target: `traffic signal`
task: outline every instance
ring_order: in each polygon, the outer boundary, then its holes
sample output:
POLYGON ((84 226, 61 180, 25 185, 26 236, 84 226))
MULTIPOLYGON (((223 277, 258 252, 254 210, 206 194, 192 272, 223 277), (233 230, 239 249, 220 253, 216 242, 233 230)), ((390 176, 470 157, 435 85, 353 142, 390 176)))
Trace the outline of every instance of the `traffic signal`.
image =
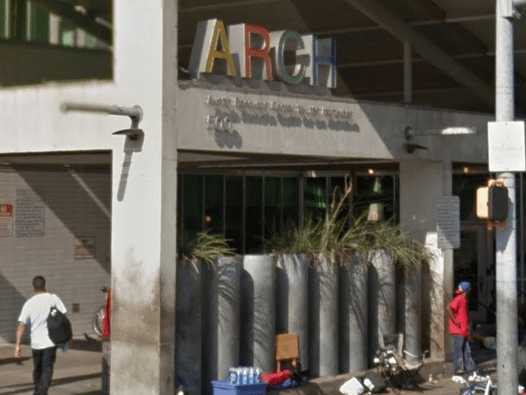
POLYGON ((493 222, 503 222, 507 219, 508 211, 508 190, 501 181, 495 180, 491 180, 486 187, 477 188, 476 203, 477 201, 477 217, 483 219, 493 222))

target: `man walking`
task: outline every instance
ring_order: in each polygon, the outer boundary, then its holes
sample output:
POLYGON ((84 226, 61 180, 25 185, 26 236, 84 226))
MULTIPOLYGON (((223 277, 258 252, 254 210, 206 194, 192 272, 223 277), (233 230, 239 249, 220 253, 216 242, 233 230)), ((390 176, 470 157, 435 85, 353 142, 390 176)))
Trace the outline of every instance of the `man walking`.
POLYGON ((45 279, 41 276, 36 276, 33 280, 34 295, 25 302, 18 319, 18 324, 16 332, 16 337, 15 358, 21 358, 21 342, 27 327, 29 327, 33 361, 33 379, 35 387, 34 395, 47 395, 51 383, 56 355, 56 346, 51 340, 48 332, 47 321, 51 308, 54 307, 65 315, 67 311, 61 300, 55 295, 47 292, 45 279))
POLYGON ((463 369, 463 373, 474 373, 476 377, 476 365, 472 358, 469 340, 470 335, 469 328, 469 310, 468 295, 471 289, 471 284, 466 281, 460 283, 453 299, 447 308, 449 319, 449 331, 453 338, 453 356, 454 378, 461 375, 463 369))

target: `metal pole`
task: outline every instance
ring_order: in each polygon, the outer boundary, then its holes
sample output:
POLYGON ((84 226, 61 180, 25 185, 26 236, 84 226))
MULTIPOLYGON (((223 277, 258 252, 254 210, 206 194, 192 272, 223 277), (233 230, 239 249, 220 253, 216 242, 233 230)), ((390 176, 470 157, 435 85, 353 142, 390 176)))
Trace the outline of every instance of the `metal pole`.
POLYGON ((403 59, 404 65, 404 104, 411 104, 413 100, 413 78, 412 51, 412 47, 409 42, 405 41, 403 44, 403 51, 404 55, 403 59))
MULTIPOLYGON (((518 360, 517 295, 516 211, 515 202, 516 198, 514 173, 500 173, 497 178, 502 179, 509 192, 509 198, 510 202, 507 221, 502 228, 497 228, 496 235, 496 283, 497 305, 497 349, 498 391, 499 395, 511 395, 517 393, 518 383, 518 374, 517 370, 518 360)), ((496 121, 514 121, 514 75, 513 52, 513 19, 504 17, 502 12, 510 0, 496 0, 496 121)))
POLYGON ((520 194, 520 215, 520 237, 519 241, 520 251, 520 255, 519 259, 520 265, 520 303, 524 303, 524 278, 525 256, 525 249, 524 242, 525 238, 524 236, 526 228, 524 218, 524 181, 523 172, 520 175, 520 184, 519 188, 520 194))

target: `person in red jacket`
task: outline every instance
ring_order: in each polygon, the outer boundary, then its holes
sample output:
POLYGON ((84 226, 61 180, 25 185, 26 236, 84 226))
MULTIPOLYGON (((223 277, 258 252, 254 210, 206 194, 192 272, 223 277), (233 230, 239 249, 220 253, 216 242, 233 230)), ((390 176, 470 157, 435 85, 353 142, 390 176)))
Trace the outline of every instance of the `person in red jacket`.
POLYGON ((469 310, 468 295, 471 289, 471 284, 466 281, 460 283, 453 299, 450 303, 447 310, 449 318, 449 331, 453 338, 453 361, 454 371, 456 376, 461 374, 463 368, 464 373, 476 373, 476 365, 472 358, 469 340, 470 336, 469 323, 469 310))

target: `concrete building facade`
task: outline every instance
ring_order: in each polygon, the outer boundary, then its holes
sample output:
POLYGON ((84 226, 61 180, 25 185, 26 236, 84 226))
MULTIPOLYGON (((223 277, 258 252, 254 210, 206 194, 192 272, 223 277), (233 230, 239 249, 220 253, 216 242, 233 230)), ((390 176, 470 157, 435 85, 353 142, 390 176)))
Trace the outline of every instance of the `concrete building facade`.
MULTIPOLYGON (((17 308, 30 293, 30 280, 36 273, 45 275, 73 312, 73 322, 79 334, 89 330, 91 314, 101 302, 98 288, 111 280, 113 292, 111 393, 163 394, 174 392, 175 281, 178 232, 183 229, 177 215, 182 196, 178 175, 195 174, 273 175, 339 174, 386 171, 397 175, 398 223, 435 253, 431 268, 437 282, 429 291, 434 301, 430 306, 428 328, 432 358, 445 359, 448 353, 444 307, 455 282, 454 250, 438 248, 436 199, 454 194, 454 175, 459 171, 463 176, 479 168, 483 179, 487 174, 487 123, 492 117, 484 103, 481 85, 472 78, 471 87, 478 86, 473 103, 469 92, 462 104, 444 110, 442 91, 427 97, 418 104, 370 101, 354 97, 351 89, 340 95, 345 72, 338 70, 338 88, 314 87, 309 84, 293 85, 283 82, 225 76, 217 70, 191 80, 180 60, 189 61, 190 42, 178 42, 180 31, 188 39, 187 31, 195 31, 196 22, 226 16, 234 23, 245 22, 269 23, 275 31, 288 29, 287 20, 268 12, 254 12, 265 2, 247 1, 246 8, 233 4, 188 4, 174 0, 113 0, 111 54, 96 52, 72 57, 73 67, 61 63, 75 80, 87 65, 86 80, 35 84, 42 76, 30 75, 28 85, 9 84, 0 90, 0 200, 9 213, 0 221, 0 297, 9 303, 0 305, 0 342, 11 342, 17 308), (62 112, 61 105, 70 102, 101 105, 140 106, 144 114, 139 124, 145 135, 135 140, 111 133, 130 127, 130 119, 86 112, 62 112), (443 135, 447 128, 468 128, 478 131, 472 135, 443 135), (428 134, 410 141, 406 137, 407 128, 428 134), (113 67, 101 63, 112 57, 113 67), (414 151, 409 144, 425 147, 414 151), (111 69, 112 79, 103 79, 111 69)), ((60 47, 44 55, 32 54, 28 59, 43 57, 45 71, 60 47)), ((426 61, 450 58, 434 50, 421 52, 426 61)), ((345 1, 377 22, 378 15, 360 6, 359 1, 345 1)), ((325 20, 327 27, 339 28, 337 21, 325 20)), ((406 75, 406 98, 411 95, 411 87, 406 75)), ((104 37, 86 21, 85 28, 104 37)), ((286 1, 287 11, 296 2, 286 1)), ((38 64, 29 67, 38 75, 38 64)))

